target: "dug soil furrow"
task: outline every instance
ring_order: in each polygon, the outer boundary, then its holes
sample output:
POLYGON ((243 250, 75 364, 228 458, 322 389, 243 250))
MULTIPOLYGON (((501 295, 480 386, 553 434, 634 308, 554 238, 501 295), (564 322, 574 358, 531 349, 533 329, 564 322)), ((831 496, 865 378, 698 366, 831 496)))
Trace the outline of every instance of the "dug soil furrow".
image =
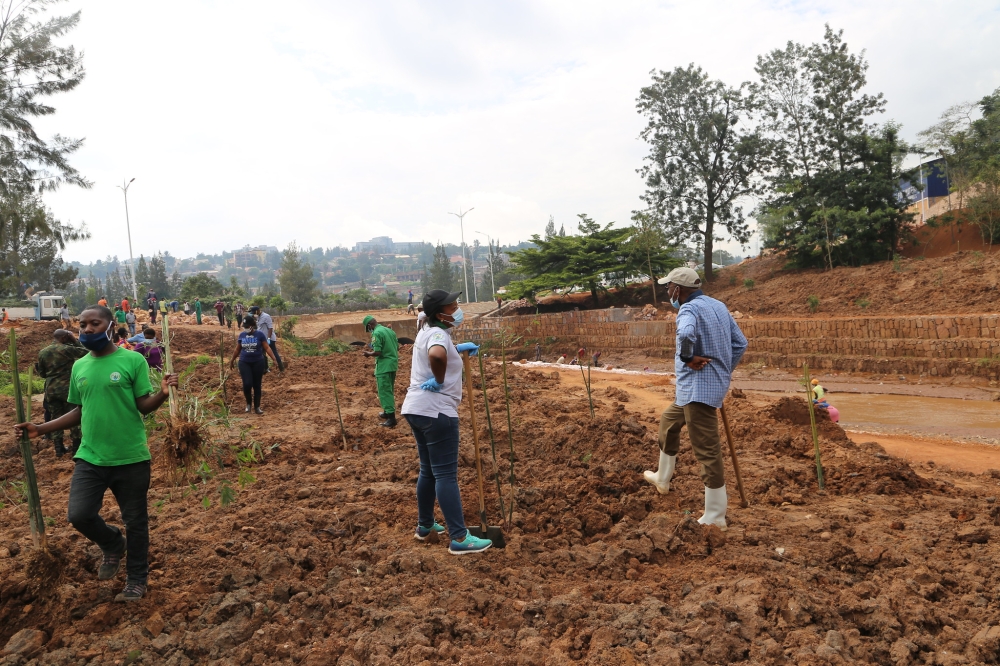
MULTIPOLYGON (((44 441, 35 458, 57 569, 41 576, 34 568, 26 510, 16 494, 22 471, 10 427, 0 432, 0 480, 0 646, 16 634, 30 645, 10 663, 58 664, 329 664, 479 663, 484 664, 631 663, 676 664, 964 663, 989 661, 997 655, 998 571, 998 482, 991 474, 915 469, 874 443, 854 443, 837 424, 821 419, 820 436, 827 486, 818 492, 807 410, 802 399, 737 393, 726 401, 751 507, 740 510, 730 467, 729 532, 699 526, 704 489, 686 434, 669 494, 661 495, 641 477, 656 462, 658 414, 674 397, 669 377, 593 375, 594 420, 578 368, 536 370, 516 363, 508 366, 514 445, 513 513, 505 549, 453 558, 444 542, 415 542, 417 453, 408 427, 379 428, 372 362, 353 351, 321 357, 290 357, 289 372, 264 376, 264 416, 244 416, 238 377, 229 375, 226 390, 233 416, 206 416, 204 466, 186 470, 186 483, 174 485, 160 455, 164 432, 153 429, 154 479, 150 495, 152 573, 147 597, 131 606, 112 603, 123 581, 96 581, 100 553, 65 522, 72 462, 57 459, 44 441), (335 369, 348 446, 344 451, 330 381, 335 369), (235 496, 221 506, 225 485, 235 496)), ((495 474, 500 474, 504 505, 510 508, 510 465, 500 364, 485 364, 498 463, 494 467, 477 368, 473 370, 490 524, 501 524, 495 474)), ((188 393, 206 391, 219 383, 219 333, 178 326, 173 348, 191 366, 188 393)), ((474 460, 467 406, 462 405, 460 477, 467 523, 478 523, 474 460)), ((396 401, 401 402, 409 371, 409 350, 401 352, 396 401)), ((108 496, 104 516, 120 525, 116 505, 108 496)), ((0 396, 0 409, 11 423, 13 401, 0 396)))

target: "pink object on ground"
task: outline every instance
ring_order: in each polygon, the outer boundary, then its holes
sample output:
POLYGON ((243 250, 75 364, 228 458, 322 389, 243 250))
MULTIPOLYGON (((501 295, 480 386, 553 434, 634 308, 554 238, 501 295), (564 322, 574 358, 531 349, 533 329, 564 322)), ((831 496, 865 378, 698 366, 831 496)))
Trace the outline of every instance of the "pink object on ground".
POLYGON ((832 422, 839 422, 839 410, 833 406, 829 406, 827 409, 829 415, 832 422))

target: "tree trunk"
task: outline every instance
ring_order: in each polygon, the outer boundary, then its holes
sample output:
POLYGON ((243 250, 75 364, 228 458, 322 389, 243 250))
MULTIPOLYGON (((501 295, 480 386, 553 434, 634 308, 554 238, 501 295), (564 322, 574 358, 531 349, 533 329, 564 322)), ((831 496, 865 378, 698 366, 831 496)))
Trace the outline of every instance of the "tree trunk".
POLYGON ((651 283, 652 297, 654 308, 657 304, 656 289, 656 284, 657 286, 656 278, 652 271, 651 260, 650 254, 647 248, 647 258, 651 283))
POLYGON ((714 276, 712 266, 714 219, 714 211, 711 206, 707 208, 706 221, 706 226, 704 242, 704 281, 709 282, 713 280, 714 276))
POLYGON ((598 291, 596 281, 590 281, 589 284, 590 289, 594 302, 594 306, 595 308, 599 307, 598 291))

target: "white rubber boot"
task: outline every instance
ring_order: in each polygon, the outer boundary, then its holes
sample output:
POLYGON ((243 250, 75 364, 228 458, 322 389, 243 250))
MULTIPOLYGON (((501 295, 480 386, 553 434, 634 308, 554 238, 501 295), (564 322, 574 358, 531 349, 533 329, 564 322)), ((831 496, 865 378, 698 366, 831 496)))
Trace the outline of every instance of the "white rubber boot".
POLYGON ((721 488, 715 489, 705 488, 705 508, 703 516, 697 520, 702 524, 713 524, 719 527, 723 531, 727 530, 726 518, 726 513, 728 501, 726 486, 724 484, 721 488))
POLYGON ((670 483, 674 470, 676 462, 676 456, 671 456, 660 451, 659 456, 659 463, 658 470, 654 472, 648 470, 644 472, 644 476, 645 480, 654 486, 661 495, 669 493, 670 483))

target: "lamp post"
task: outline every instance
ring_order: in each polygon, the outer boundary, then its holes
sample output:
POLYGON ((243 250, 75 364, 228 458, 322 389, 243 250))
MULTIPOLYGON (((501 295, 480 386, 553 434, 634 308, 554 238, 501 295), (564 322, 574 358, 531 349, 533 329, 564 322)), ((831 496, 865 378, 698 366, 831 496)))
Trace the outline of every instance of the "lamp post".
POLYGON ((496 293, 495 281, 493 263, 493 253, 492 242, 490 236, 481 232, 476 231, 475 233, 486 236, 488 240, 489 246, 489 264, 491 280, 491 284, 494 298, 496 293))
POLYGON ((463 256, 463 270, 465 285, 466 302, 469 303, 469 290, 467 266, 466 251, 466 247, 464 241, 464 216, 475 208, 471 208, 461 213, 461 207, 459 213, 448 213, 459 218, 460 222, 461 239, 463 256))
POLYGON ((117 186, 124 192, 126 218, 130 257, 130 271, 133 290, 133 308, 137 303, 137 288, 135 274, 136 269, 132 252, 132 248, 130 230, 130 226, 127 202, 127 190, 135 178, 133 178, 122 186, 117 186))

